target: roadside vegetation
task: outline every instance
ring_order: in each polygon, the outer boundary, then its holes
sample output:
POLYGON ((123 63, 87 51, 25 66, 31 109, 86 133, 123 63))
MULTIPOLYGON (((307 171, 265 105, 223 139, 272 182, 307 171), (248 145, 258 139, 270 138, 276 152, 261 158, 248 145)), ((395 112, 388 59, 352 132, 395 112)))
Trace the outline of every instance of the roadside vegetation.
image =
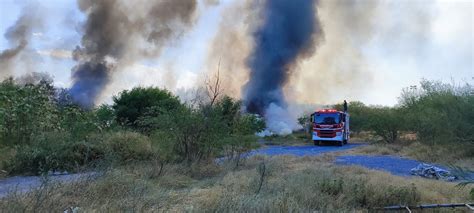
POLYGON ((144 88, 139 87, 124 91, 115 97, 113 105, 103 105, 93 109, 83 109, 73 103, 67 91, 54 89, 51 81, 44 79, 22 85, 11 78, 0 83, 0 149, 2 153, 2 169, 4 174, 12 175, 19 174, 37 175, 55 171, 65 171, 72 172, 125 164, 137 161, 156 161, 161 168, 170 163, 196 163, 209 161, 219 156, 241 156, 237 153, 246 152, 257 145, 254 133, 263 129, 265 125, 262 120, 253 115, 242 113, 240 102, 227 97, 221 97, 211 102, 203 100, 193 105, 180 102, 178 98, 166 90, 152 87, 144 88))
POLYGON ((45 212, 71 210, 75 209, 79 212, 104 211, 146 212, 159 211, 183 212, 188 211, 211 212, 253 212, 310 211, 317 210, 327 212, 361 210, 373 210, 378 207, 392 205, 412 205, 420 203, 450 203, 465 202, 470 199, 469 188, 460 188, 453 183, 417 178, 406 179, 402 177, 393 176, 383 172, 373 171, 358 167, 341 167, 332 165, 327 157, 309 157, 277 156, 273 157, 256 156, 246 160, 236 169, 232 166, 207 164, 188 166, 181 164, 172 165, 160 175, 147 164, 131 164, 106 171, 103 175, 92 181, 87 180, 65 184, 46 182, 42 188, 24 195, 20 193, 11 195, 0 202, 0 208, 9 212, 45 212))
MULTIPOLYGON (((459 85, 423 80, 420 88, 414 87, 404 89, 399 99, 399 103, 395 107, 368 106, 360 102, 350 102, 349 107, 351 118, 351 130, 356 138, 362 138, 373 143, 373 146, 368 146, 358 151, 362 153, 387 154, 398 154, 429 162, 434 162, 451 165, 455 165, 474 169, 474 87, 468 84, 459 85)), ((342 109, 342 104, 337 104, 335 108, 342 109)))
MULTIPOLYGON (((408 179, 358 167, 335 166, 332 162, 334 156, 329 154, 317 157, 255 156, 243 160, 240 155, 259 146, 255 133, 264 129, 265 123, 260 117, 242 112, 241 102, 220 94, 218 81, 208 84, 207 97, 184 103, 167 90, 153 87, 139 87, 123 91, 115 96, 111 105, 102 105, 92 109, 83 109, 72 102, 67 90, 56 89, 47 77, 26 83, 10 79, 0 82, 0 146, 1 176, 28 175, 42 175, 57 171, 77 172, 95 171, 93 177, 75 182, 63 183, 51 182, 46 175, 41 187, 29 192, 14 192, 0 200, 0 209, 10 212, 54 212, 67 210, 71 212, 109 211, 191 211, 218 212, 241 211, 348 211, 373 209, 377 207, 403 204, 466 202, 474 199, 472 186, 461 188, 452 183, 415 178, 408 179)), ((404 90, 399 105, 392 107, 367 106, 359 102, 350 102, 351 127, 356 136, 372 141, 373 145, 357 149, 358 153, 399 153, 431 162, 442 161, 441 157, 459 165, 466 165, 473 162, 474 102, 469 86, 455 86, 433 82, 423 81, 420 89, 404 90)), ((303 131, 284 137, 266 137, 265 145, 304 145, 311 135, 303 131)), ((308 126, 306 117, 298 121, 304 126, 308 126)))

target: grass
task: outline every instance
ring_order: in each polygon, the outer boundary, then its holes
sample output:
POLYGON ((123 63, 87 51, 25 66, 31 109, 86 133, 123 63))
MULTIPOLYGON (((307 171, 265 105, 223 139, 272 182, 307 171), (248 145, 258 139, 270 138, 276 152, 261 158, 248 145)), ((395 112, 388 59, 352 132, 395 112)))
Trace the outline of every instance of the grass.
POLYGON ((180 212, 187 211, 221 212, 238 211, 250 212, 261 211, 271 212, 276 211, 364 211, 371 208, 396 204, 447 203, 469 201, 471 187, 459 188, 453 183, 416 178, 406 178, 394 176, 384 172, 370 170, 353 166, 335 166, 330 163, 331 158, 323 155, 318 157, 309 157, 277 156, 273 157, 255 156, 243 162, 239 168, 233 169, 224 165, 216 165, 210 162, 188 166, 184 165, 168 165, 161 176, 156 176, 156 170, 151 163, 133 164, 109 170, 102 176, 94 180, 85 180, 69 184, 47 183, 40 189, 24 194, 17 193, 0 200, 0 209, 9 212, 56 212, 75 208, 82 212, 143 211, 147 212, 162 211, 180 212), (261 190, 257 190, 261 184, 261 190))
POLYGON ((312 142, 310 138, 310 135, 306 133, 301 131, 302 132, 296 132, 292 134, 284 136, 275 135, 269 136, 263 138, 264 145, 271 145, 290 146, 300 146, 305 145, 312 144, 312 142))
POLYGON ((5 177, 9 174, 8 173, 6 170, 5 166, 5 162, 13 158, 15 152, 14 148, 8 147, 1 147, 0 145, 0 178, 5 177))

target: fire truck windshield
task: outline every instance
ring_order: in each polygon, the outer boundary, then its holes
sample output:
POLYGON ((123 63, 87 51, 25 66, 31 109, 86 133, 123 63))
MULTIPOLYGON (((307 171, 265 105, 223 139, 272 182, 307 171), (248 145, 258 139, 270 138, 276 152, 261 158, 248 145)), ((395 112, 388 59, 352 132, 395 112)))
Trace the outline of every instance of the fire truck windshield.
POLYGON ((316 113, 314 117, 314 120, 316 124, 339 124, 340 122, 340 118, 339 113, 316 113))

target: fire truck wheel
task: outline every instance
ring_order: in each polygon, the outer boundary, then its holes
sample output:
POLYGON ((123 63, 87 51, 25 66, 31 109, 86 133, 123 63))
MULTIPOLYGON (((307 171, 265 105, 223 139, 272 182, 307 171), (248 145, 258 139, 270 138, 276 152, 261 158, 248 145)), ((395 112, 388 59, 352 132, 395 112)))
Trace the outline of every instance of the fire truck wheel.
POLYGON ((343 143, 346 144, 348 143, 348 140, 344 140, 343 143))
POLYGON ((313 141, 315 146, 320 146, 321 142, 317 140, 315 140, 313 141))
POLYGON ((337 145, 339 146, 343 146, 344 142, 342 141, 337 141, 337 145))

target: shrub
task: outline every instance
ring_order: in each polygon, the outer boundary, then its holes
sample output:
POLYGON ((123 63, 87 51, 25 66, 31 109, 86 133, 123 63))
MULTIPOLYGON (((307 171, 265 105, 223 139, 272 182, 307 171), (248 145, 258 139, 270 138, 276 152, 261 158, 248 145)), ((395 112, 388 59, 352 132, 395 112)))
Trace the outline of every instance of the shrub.
POLYGON ((52 171, 65 171, 72 172, 85 167, 101 165, 101 163, 111 164, 121 164, 132 161, 150 160, 153 154, 150 141, 146 136, 131 132, 121 132, 102 134, 89 135, 86 140, 78 141, 72 140, 69 134, 56 132, 54 133, 48 133, 37 136, 34 142, 30 145, 22 145, 15 148, 16 152, 13 158, 9 159, 6 163, 6 169, 11 174, 31 174, 35 175, 52 171))
POLYGON ((128 125, 133 127, 137 127, 136 122, 138 118, 147 114, 147 113, 154 112, 153 116, 157 116, 161 114, 172 110, 178 108, 181 104, 176 96, 173 95, 168 91, 164 89, 160 89, 155 87, 149 87, 145 88, 141 87, 137 87, 130 90, 131 91, 126 90, 120 93, 119 96, 113 97, 114 103, 112 107, 116 114, 116 118, 119 123, 128 125))
POLYGON ((34 143, 27 145, 19 145, 15 147, 16 152, 13 158, 10 159, 6 164, 7 171, 11 174, 16 174, 23 173, 36 175, 37 174, 45 173, 51 171, 73 171, 79 166, 87 163, 84 153, 74 153, 77 151, 75 144, 66 141, 67 135, 56 133, 52 134, 43 134, 36 137, 34 143))
POLYGON ((389 143, 393 143, 397 141, 399 137, 399 132, 402 131, 404 126, 405 126, 403 118, 399 110, 395 108, 382 107, 380 108, 375 108, 371 109, 371 112, 369 117, 367 126, 374 131, 374 133, 382 138, 385 142, 389 143))
POLYGON ((262 128, 262 123, 255 115, 242 114, 240 111, 240 103, 226 97, 211 105, 203 105, 198 108, 192 108, 184 106, 175 109, 169 112, 163 113, 158 117, 154 116, 143 116, 137 122, 138 126, 144 124, 149 127, 149 131, 153 131, 152 136, 154 146, 172 153, 162 154, 162 156, 168 156, 173 160, 190 162, 197 162, 211 158, 222 154, 233 155, 237 152, 241 153, 250 149, 252 143, 257 140, 253 137, 248 137, 262 128))
POLYGON ((146 160, 150 159, 153 153, 151 147, 151 142, 149 138, 145 136, 138 133, 130 132, 113 132, 105 135, 100 144, 101 149, 104 150, 106 159, 117 163, 121 163, 138 160, 146 160))
POLYGON ((37 84, 33 84, 19 85, 10 78, 0 83, 0 143, 11 145, 29 144, 34 136, 45 131, 51 131, 60 127, 57 124, 58 121, 57 114, 52 101, 52 96, 53 90, 50 82, 45 81, 41 81, 37 84))
POLYGON ((474 97, 471 85, 467 84, 458 86, 451 84, 422 80, 420 89, 404 89, 400 100, 400 104, 408 121, 407 123, 410 129, 416 132, 421 141, 427 143, 466 142, 474 143, 474 110, 471 109, 474 104, 474 97))

